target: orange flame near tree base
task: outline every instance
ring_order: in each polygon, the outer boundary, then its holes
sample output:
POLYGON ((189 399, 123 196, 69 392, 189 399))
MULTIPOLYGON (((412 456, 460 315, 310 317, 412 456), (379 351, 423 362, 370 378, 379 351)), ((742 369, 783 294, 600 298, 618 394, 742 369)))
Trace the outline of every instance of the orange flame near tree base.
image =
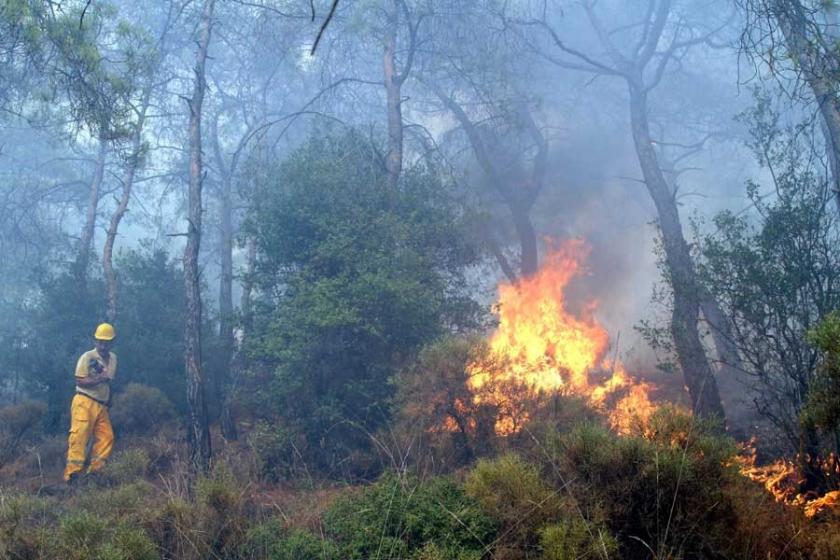
POLYGON ((616 358, 608 358, 609 334, 593 317, 598 301, 589 301, 577 315, 568 310, 566 291, 571 281, 585 272, 585 263, 589 250, 582 240, 573 239, 552 246, 539 272, 514 284, 500 283, 497 310, 499 323, 489 342, 490 355, 503 366, 487 370, 478 363, 469 367, 469 384, 477 403, 493 403, 501 411, 496 423, 496 432, 505 435, 516 432, 527 419, 527 413, 520 411, 500 387, 519 386, 532 395, 572 394, 584 397, 595 407, 609 413, 612 426, 619 431, 626 430, 635 416, 646 418, 655 409, 649 398, 650 384, 634 380, 616 358))
MULTIPOLYGON (((777 502, 800 508, 808 518, 829 517, 840 518, 840 491, 836 490, 829 491, 821 495, 810 493, 803 494, 800 490, 804 481, 800 470, 795 462, 787 459, 780 459, 770 464, 760 466, 756 465, 756 451, 753 440, 743 446, 740 458, 740 470, 741 474, 762 485, 777 502)), ((835 481, 840 477, 840 462, 832 453, 826 460, 818 462, 824 476, 835 481)))

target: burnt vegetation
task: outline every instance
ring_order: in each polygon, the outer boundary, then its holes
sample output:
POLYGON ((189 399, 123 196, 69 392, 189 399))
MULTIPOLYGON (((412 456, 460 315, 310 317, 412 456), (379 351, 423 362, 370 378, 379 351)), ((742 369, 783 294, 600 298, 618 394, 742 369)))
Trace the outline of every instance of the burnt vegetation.
POLYGON ((818 0, 634 0, 625 2, 521 0, 200 0, 0 0, 0 558, 93 560, 200 559, 309 560, 834 559, 840 554, 840 5, 818 0), (75 365, 98 323, 114 324, 119 365, 109 406, 117 443, 102 472, 63 483, 75 365))

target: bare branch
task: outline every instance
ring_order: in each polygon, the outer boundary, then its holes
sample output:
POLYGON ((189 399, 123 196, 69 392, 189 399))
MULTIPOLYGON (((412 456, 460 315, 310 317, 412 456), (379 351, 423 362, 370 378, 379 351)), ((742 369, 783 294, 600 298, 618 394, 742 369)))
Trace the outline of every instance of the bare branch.
POLYGON ((312 47, 310 51, 310 55, 314 55, 320 42, 323 35, 330 23, 334 16, 338 6, 340 0, 333 0, 330 10, 326 18, 320 28, 317 35, 312 47))

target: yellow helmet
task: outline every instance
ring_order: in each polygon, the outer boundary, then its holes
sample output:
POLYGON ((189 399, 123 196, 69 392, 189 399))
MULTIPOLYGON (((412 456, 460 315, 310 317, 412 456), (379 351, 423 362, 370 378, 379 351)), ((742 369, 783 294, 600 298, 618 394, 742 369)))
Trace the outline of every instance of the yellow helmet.
POLYGON ((95 340, 108 341, 115 339, 115 329, 111 324, 107 323, 101 323, 96 329, 94 336, 95 340))

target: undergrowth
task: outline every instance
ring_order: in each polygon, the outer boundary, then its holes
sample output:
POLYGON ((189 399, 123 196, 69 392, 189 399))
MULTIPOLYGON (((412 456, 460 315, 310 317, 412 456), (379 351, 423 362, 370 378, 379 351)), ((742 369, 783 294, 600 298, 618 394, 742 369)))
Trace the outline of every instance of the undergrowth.
POLYGON ((764 490, 738 473, 733 443, 715 429, 673 409, 663 408, 633 434, 618 437, 586 415, 580 421, 535 425, 495 452, 446 473, 431 473, 415 466, 427 463, 409 458, 401 468, 388 470, 366 485, 320 480, 312 473, 294 478, 267 475, 247 437, 218 451, 214 466, 206 475, 193 476, 187 466, 184 443, 155 435, 124 440, 100 477, 71 491, 57 482, 61 465, 45 462, 41 473, 32 475, 32 448, 6 467, 0 488, 0 559, 136 560, 157 559, 341 560, 396 559, 416 560, 613 559, 666 560, 710 558, 824 560, 840 557, 840 541, 835 520, 808 521, 797 509, 775 503, 764 490))

